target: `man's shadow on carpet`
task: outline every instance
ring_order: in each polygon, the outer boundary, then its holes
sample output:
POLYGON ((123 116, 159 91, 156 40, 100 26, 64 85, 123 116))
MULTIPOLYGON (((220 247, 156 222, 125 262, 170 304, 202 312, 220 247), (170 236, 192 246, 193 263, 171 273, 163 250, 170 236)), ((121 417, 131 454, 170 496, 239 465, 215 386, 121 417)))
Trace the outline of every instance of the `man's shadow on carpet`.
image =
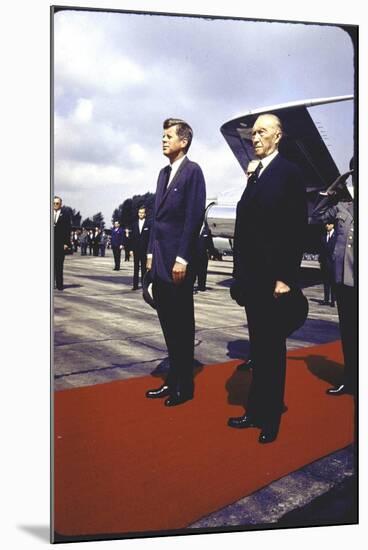
POLYGON ((343 383, 343 364, 337 362, 329 359, 326 355, 309 355, 302 357, 292 356, 292 359, 298 361, 303 361, 312 375, 333 386, 337 386, 343 383))

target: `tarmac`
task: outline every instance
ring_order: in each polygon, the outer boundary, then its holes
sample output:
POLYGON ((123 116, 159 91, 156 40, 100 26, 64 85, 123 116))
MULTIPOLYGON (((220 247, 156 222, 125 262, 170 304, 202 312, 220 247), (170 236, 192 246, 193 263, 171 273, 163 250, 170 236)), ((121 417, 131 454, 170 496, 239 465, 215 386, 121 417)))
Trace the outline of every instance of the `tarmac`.
MULTIPOLYGON (((64 291, 54 290, 54 339, 53 374, 55 391, 147 375, 160 377, 168 368, 167 352, 156 312, 142 300, 142 290, 132 291, 133 261, 121 262, 121 271, 113 271, 113 253, 107 249, 105 257, 81 256, 80 252, 66 256, 64 267, 64 291)), ((199 518, 190 528, 203 532, 315 525, 349 524, 357 522, 356 462, 354 446, 349 446, 287 475, 254 493, 204 518, 199 518)), ((207 291, 195 293, 196 336, 195 355, 197 366, 214 364, 248 357, 248 333, 244 311, 229 296, 233 258, 227 256, 221 261, 210 261, 208 266, 207 291)), ((308 261, 302 263, 302 284, 309 303, 309 314, 306 323, 287 342, 288 349, 311 346, 340 339, 337 308, 321 305, 323 293, 318 262, 308 261)), ((339 381, 329 379, 329 383, 333 384, 339 381)))

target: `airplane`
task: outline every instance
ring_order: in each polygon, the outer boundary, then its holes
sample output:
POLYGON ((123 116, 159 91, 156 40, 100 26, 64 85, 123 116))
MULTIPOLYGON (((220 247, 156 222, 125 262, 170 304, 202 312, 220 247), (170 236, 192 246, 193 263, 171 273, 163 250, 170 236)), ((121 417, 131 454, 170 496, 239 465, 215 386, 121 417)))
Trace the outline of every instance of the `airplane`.
MULTIPOLYGON (((344 184, 352 171, 347 172, 341 175, 334 160, 309 112, 308 108, 315 106, 338 102, 353 100, 353 94, 335 97, 323 98, 291 102, 255 110, 225 123, 221 126, 220 130, 244 172, 246 174, 248 165, 255 157, 253 150, 251 135, 253 126, 256 119, 260 114, 271 113, 276 115, 280 118, 283 128, 283 136, 279 146, 279 151, 283 156, 299 165, 305 175, 308 204, 308 214, 310 219, 317 203, 322 195, 326 195, 328 189, 344 184)), ((205 217, 214 238, 224 238, 229 239, 231 247, 234 234, 237 201, 231 200, 224 194, 219 200, 209 203, 206 209, 205 217)), ((308 232, 305 247, 305 252, 318 252, 322 227, 311 222, 308 226, 308 232)), ((239 201, 244 187, 237 192, 239 201)))

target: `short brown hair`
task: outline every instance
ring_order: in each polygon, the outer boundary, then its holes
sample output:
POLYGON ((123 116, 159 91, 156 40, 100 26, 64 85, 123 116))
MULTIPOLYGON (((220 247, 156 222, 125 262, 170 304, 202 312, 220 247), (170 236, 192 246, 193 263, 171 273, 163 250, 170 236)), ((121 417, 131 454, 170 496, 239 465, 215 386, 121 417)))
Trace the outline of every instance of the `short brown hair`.
POLYGON ((177 126, 176 131, 177 134, 180 139, 187 139, 187 145, 184 151, 187 152, 191 144, 193 136, 193 131, 188 123, 181 119, 169 118, 164 121, 163 126, 164 129, 167 129, 173 126, 177 126))

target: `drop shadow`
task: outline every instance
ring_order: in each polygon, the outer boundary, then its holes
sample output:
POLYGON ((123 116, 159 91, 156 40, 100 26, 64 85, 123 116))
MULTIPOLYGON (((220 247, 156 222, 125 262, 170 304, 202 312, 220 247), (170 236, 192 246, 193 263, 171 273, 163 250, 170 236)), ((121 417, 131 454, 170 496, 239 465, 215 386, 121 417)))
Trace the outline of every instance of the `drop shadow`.
POLYGON ((49 526, 45 525, 17 525, 17 529, 18 529, 27 533, 31 535, 41 541, 49 544, 50 542, 50 530, 49 526))

